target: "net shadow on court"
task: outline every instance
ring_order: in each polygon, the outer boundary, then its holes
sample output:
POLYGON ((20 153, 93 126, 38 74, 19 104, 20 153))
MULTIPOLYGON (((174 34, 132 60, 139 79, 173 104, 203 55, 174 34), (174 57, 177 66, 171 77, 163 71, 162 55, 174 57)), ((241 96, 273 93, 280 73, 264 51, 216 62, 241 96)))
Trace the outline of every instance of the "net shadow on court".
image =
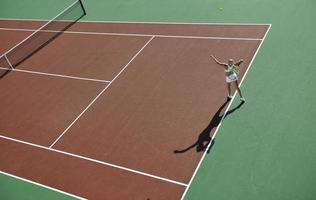
POLYGON ((84 16, 86 15, 85 10, 81 2, 81 0, 77 0, 70 5, 56 16, 52 19, 43 25, 26 38, 3 54, 0 58, 0 66, 2 70, 0 72, 0 79, 7 75, 11 71, 13 70, 26 60, 31 57, 54 40, 65 31, 68 29, 84 16))

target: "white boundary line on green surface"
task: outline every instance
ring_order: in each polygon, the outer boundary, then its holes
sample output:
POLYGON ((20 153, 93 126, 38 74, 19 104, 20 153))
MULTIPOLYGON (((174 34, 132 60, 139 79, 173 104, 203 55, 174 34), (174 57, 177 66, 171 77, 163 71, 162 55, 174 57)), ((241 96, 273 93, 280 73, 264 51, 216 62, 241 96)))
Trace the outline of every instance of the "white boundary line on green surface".
POLYGON ((171 183, 182 186, 187 187, 187 184, 173 180, 166 178, 147 173, 129 168, 110 163, 104 161, 98 160, 83 156, 75 154, 60 150, 52 148, 47 147, 40 145, 24 141, 16 139, 2 135, 0 135, 0 140, 1 138, 3 139, 19 143, 31 146, 45 150, 54 152, 69 156, 80 159, 96 163, 106 166, 114 168, 121 170, 130 172, 132 173, 141 175, 155 179, 171 183))
MULTIPOLYGON (((219 124, 216 129, 207 147, 194 172, 183 194, 181 198, 181 200, 184 200, 185 196, 187 193, 198 171, 212 143, 212 142, 215 138, 218 131, 222 124, 229 109, 234 100, 237 93, 237 91, 236 90, 232 98, 224 113, 219 124)), ((255 60, 256 56, 260 49, 266 37, 269 32, 272 25, 271 23, 268 28, 263 38, 263 39, 257 49, 244 75, 239 84, 241 86, 248 72, 251 67, 254 60, 255 60)))
POLYGON ((40 72, 36 71, 24 70, 20 69, 16 69, 12 68, 13 69, 8 69, 1 67, 0 68, 0 69, 5 70, 7 70, 15 72, 20 72, 24 73, 35 74, 49 76, 65 78, 80 80, 89 81, 105 83, 109 83, 112 81, 104 80, 94 79, 90 78, 86 78, 73 76, 63 75, 51 73, 40 72))
POLYGON ((248 72, 252 65, 252 64, 254 61, 259 51, 260 50, 263 43, 265 39, 269 32, 272 25, 273 24, 269 25, 268 29, 267 29, 265 34, 262 40, 255 53, 249 65, 249 66, 246 71, 244 75, 239 84, 241 85, 243 82, 248 72))
POLYGON ((51 190, 68 196, 76 198, 80 200, 86 200, 88 199, 72 194, 66 192, 49 186, 38 183, 21 177, 5 172, 4 172, 0 170, 0 174, 6 175, 7 176, 12 177, 19 180, 30 183, 34 185, 39 186, 43 188, 51 190))
MULTIPOLYGON (((227 23, 207 22, 171 22, 165 21, 167 22, 161 21, 118 21, 114 21, 108 20, 110 21, 94 20, 79 20, 79 22, 83 22, 102 23, 120 23, 135 24, 139 23, 140 24, 161 24, 180 25, 225 25, 232 26, 236 25, 237 26, 241 25, 246 26, 254 26, 259 25, 257 26, 264 25, 270 25, 272 24, 264 23, 227 23)), ((0 18, 0 20, 22 21, 47 21, 49 20, 42 19, 38 19, 24 18, 26 19, 18 18, 0 18)))
MULTIPOLYGON (((175 38, 194 39, 201 39, 220 40, 243 40, 250 41, 250 40, 259 41, 263 39, 261 38, 250 38, 230 37, 221 37, 201 36, 193 36, 177 35, 173 35, 153 34, 147 34, 127 33, 118 33, 112 32, 114 33, 108 32, 90 32, 84 31, 86 32, 78 31, 64 31, 46 30, 42 30, 39 32, 52 32, 52 33, 56 32, 60 32, 69 34, 73 34, 92 35, 101 35, 120 36, 125 36, 144 37, 152 37, 152 36, 156 37, 165 38, 175 38)), ((7 31, 19 31, 32 32, 37 30, 35 29, 29 29, 9 28, 1 28, 0 26, 0 30, 7 31)))

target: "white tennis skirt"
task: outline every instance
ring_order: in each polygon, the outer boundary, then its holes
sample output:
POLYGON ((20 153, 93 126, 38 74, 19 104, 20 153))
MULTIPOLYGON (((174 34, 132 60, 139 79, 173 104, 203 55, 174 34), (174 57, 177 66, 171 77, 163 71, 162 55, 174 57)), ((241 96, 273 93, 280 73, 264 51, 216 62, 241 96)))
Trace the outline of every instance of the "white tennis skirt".
POLYGON ((238 80, 237 74, 235 73, 232 74, 228 76, 226 76, 226 82, 229 83, 233 82, 238 80))

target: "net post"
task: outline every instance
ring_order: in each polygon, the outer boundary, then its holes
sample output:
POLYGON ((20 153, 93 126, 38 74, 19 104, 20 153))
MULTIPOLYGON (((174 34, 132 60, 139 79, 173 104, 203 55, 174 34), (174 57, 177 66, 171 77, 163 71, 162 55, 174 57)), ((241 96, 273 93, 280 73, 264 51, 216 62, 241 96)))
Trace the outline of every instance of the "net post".
POLYGON ((83 5, 82 0, 78 0, 84 13, 84 15, 86 15, 86 11, 83 5))

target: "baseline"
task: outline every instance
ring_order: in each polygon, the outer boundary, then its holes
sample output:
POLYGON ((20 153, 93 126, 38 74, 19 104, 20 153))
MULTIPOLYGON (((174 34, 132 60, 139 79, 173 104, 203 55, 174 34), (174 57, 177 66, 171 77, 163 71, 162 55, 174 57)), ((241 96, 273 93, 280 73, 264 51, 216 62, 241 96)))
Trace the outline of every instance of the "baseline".
MULTIPOLYGON (((145 37, 150 37, 155 36, 153 37, 172 38, 178 38, 197 39, 204 39, 223 40, 253 40, 260 41, 263 39, 261 38, 250 38, 244 37, 246 38, 240 37, 221 37, 195 36, 175 35, 155 34, 146 34, 126 33, 106 32, 81 31, 64 31, 46 30, 41 30, 40 32, 56 33, 63 32, 61 33, 72 34, 92 35, 101 35, 120 36, 126 36, 145 37)), ((37 30, 35 29, 29 29, 9 28, 1 28, 0 26, 0 30, 7 31, 21 31, 32 32, 37 30)))
POLYGON ((45 150, 56 152, 61 154, 77 158, 96 163, 100 164, 114 168, 122 170, 141 175, 155 179, 156 179, 167 182, 182 186, 187 187, 187 184, 173 180, 166 178, 150 174, 140 171, 117 165, 102 161, 94 159, 79 155, 63 151, 57 149, 51 148, 36 144, 20 140, 5 136, 1 135, 0 134, 0 138, 18 143, 19 143, 31 146, 45 150))
MULTIPOLYGON (((245 25, 254 26, 259 25, 257 26, 266 25, 272 25, 269 23, 227 23, 209 22, 171 22, 165 21, 167 22, 161 21, 151 21, 153 22, 147 21, 113 21, 91 20, 80 20, 80 22, 85 22, 108 23, 126 23, 135 24, 139 23, 148 24, 179 24, 181 25, 183 24, 204 25, 245 25)), ((42 21, 40 22, 47 21, 47 20, 40 19, 36 19, 26 18, 25 19, 19 18, 0 18, 0 20, 9 20, 16 21, 14 20, 25 21, 42 21)))

